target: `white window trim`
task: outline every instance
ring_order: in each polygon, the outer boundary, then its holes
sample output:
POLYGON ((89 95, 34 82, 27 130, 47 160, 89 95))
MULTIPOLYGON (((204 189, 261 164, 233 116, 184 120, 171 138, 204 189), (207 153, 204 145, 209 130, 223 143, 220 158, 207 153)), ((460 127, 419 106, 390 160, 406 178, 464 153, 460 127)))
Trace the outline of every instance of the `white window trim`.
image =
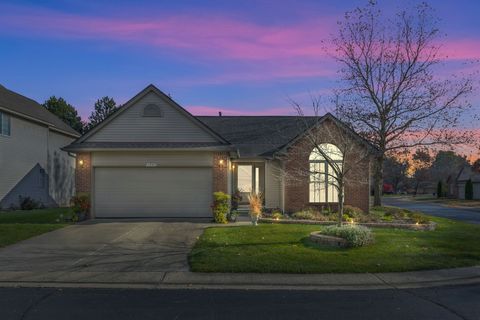
POLYGON ((4 137, 11 137, 11 116, 2 111, 0 111, 0 135, 4 137), (3 131, 3 118, 5 115, 8 119, 8 134, 4 134, 3 131))

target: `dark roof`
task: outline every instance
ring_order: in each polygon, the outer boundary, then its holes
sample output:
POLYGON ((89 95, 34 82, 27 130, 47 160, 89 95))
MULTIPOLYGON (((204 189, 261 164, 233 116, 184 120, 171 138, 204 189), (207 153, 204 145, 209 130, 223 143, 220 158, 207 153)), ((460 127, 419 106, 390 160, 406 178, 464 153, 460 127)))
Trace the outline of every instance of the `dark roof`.
POLYGON ((284 116, 197 116, 197 118, 238 148, 241 157, 272 156, 275 152, 280 150, 295 138, 304 132, 320 118, 316 117, 284 116))
POLYGON ((220 143, 212 142, 83 142, 81 143, 73 143, 62 149, 66 151, 73 151, 93 149, 156 149, 154 148, 163 149, 209 149, 228 150, 235 151, 234 147, 220 143))
POLYGON ((0 84, 0 106, 15 113, 47 123, 52 127, 78 137, 80 134, 73 129, 59 118, 35 101, 31 99, 7 89, 0 84))

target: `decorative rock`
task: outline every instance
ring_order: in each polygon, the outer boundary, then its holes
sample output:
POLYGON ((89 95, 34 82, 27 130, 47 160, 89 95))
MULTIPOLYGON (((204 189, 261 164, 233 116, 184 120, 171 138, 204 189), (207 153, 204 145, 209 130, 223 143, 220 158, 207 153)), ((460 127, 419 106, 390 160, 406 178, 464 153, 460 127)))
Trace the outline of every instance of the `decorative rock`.
POLYGON ((320 231, 315 231, 317 232, 312 232, 309 237, 311 241, 321 245, 324 245, 336 247, 348 247, 348 243, 345 239, 338 237, 325 235, 320 233, 320 231))

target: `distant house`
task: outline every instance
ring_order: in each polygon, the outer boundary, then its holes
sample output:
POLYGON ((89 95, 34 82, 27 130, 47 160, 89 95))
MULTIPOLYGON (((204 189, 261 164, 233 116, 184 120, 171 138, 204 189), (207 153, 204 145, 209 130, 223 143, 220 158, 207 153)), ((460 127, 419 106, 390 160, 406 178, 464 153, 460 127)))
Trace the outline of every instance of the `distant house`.
POLYGON ((29 197, 41 203, 45 206, 66 206, 74 192, 75 158, 67 152, 59 149, 81 136, 60 119, 33 100, 11 91, 0 85, 0 208, 19 207, 19 197, 29 197))
POLYGON ((465 199, 465 186, 467 181, 471 178, 473 185, 473 199, 480 200, 480 173, 475 171, 469 166, 464 166, 461 170, 456 180, 457 192, 459 199, 465 199))

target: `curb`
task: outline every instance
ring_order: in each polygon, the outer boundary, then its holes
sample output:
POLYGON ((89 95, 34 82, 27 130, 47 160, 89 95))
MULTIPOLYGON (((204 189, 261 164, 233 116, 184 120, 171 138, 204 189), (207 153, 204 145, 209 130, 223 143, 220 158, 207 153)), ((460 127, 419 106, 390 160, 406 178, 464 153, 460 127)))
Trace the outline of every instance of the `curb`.
POLYGON ((0 272, 0 287, 41 287, 64 288, 96 288, 149 289, 238 289, 261 290, 370 290, 422 288, 457 285, 476 284, 480 283, 480 265, 475 267, 394 273, 331 274, 246 274, 175 272, 177 271, 157 272, 47 272, 42 273, 14 271, 0 272))

